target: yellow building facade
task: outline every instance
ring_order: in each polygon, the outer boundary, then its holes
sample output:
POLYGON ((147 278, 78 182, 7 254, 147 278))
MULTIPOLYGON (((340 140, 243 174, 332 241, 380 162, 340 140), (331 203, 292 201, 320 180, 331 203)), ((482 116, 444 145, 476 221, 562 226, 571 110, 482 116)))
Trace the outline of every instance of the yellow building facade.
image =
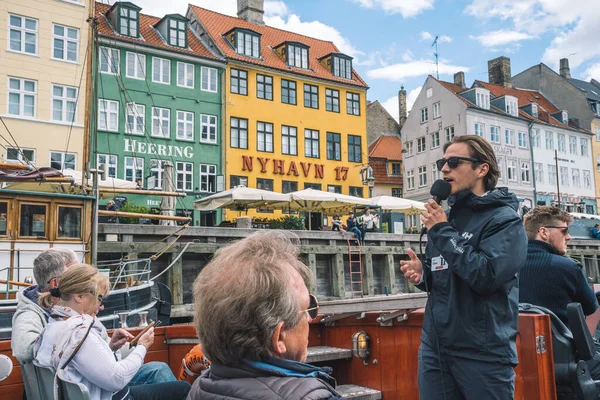
MULTIPOLYGON (((333 43, 315 39, 251 22, 251 19, 230 17, 191 5, 188 14, 194 27, 201 35, 205 33, 227 60, 226 77, 224 81, 225 111, 222 127, 223 146, 225 153, 224 176, 226 189, 241 185, 283 193, 310 188, 364 197, 368 197, 368 187, 361 181, 360 168, 368 163, 368 149, 366 127, 366 84, 351 67, 351 58, 340 53, 333 43)), ((249 210, 248 214, 269 218, 280 215, 280 211, 249 210)), ((239 213, 230 211, 223 219, 234 219, 239 213)))
POLYGON ((6 94, 0 97, 0 114, 6 126, 0 124, 0 160, 11 163, 31 163, 37 167, 71 168, 81 170, 84 152, 83 147, 87 69, 88 27, 87 19, 89 14, 88 0, 5 0, 0 6, 0 25, 6 28, 0 30, 0 43, 2 47, 0 62, 0 92, 6 94))

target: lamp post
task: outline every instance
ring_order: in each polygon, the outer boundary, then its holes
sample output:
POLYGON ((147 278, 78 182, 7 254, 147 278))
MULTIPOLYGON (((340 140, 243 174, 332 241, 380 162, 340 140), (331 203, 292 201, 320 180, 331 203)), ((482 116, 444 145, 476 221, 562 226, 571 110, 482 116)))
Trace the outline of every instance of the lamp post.
POLYGON ((368 185, 369 189, 369 198, 372 198, 374 183, 375 183, 375 179, 373 175, 373 171, 372 167, 367 165, 368 166, 365 166, 361 167, 360 172, 361 178, 363 185, 368 185))

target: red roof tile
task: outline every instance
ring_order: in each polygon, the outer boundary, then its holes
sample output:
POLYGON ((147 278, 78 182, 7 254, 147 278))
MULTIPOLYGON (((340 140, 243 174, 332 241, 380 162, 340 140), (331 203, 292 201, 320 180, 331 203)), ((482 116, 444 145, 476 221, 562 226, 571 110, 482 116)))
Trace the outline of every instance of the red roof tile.
POLYGON ((368 86, 357 73, 353 70, 353 79, 349 80, 335 76, 317 60, 331 53, 339 53, 338 49, 331 41, 325 41, 267 26, 254 24, 239 18, 225 15, 189 4, 190 9, 196 16, 209 35, 226 57, 232 59, 302 75, 364 87, 368 86), (246 56, 238 54, 224 35, 235 28, 245 28, 261 34, 261 59, 246 56), (289 67, 285 61, 273 49, 285 41, 295 41, 309 46, 309 69, 289 67))
POLYGON ((396 136, 380 135, 369 147, 369 158, 375 158, 396 161, 402 161, 402 146, 400 138, 396 136))
POLYGON ((96 14, 98 17, 98 31, 101 36, 111 37, 145 46, 150 46, 160 48, 164 50, 185 54, 199 56, 210 59, 217 60, 224 60, 211 52, 204 45, 192 31, 188 27, 188 48, 181 48, 168 45, 161 37, 154 27, 161 19, 160 18, 140 13, 140 19, 139 23, 141 38, 134 38, 118 34, 110 24, 106 15, 111 6, 96 1, 96 14))
POLYGON ((369 165, 373 170, 373 175, 376 184, 395 184, 402 185, 403 181, 403 177, 399 175, 388 175, 387 168, 387 162, 383 160, 370 160, 369 165))

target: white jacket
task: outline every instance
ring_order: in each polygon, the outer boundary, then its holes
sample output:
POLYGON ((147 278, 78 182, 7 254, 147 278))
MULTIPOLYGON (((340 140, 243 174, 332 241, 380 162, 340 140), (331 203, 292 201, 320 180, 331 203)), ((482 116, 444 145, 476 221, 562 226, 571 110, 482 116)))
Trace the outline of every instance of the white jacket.
MULTIPOLYGON (((125 387, 141 367, 146 353, 146 348, 140 344, 133 350, 125 360, 117 361, 108 344, 104 339, 102 334, 103 330, 102 325, 99 321, 88 315, 75 315, 65 320, 50 319, 34 349, 35 356, 34 363, 40 366, 57 369, 63 366, 70 357, 76 347, 83 339, 89 327, 93 325, 87 337, 73 359, 65 369, 65 376, 71 381, 83 384, 88 388, 91 400, 111 400, 113 393, 118 391, 125 387)), ((60 306, 53 306, 54 313, 60 306)), ((75 313, 73 309, 67 309, 75 313)))

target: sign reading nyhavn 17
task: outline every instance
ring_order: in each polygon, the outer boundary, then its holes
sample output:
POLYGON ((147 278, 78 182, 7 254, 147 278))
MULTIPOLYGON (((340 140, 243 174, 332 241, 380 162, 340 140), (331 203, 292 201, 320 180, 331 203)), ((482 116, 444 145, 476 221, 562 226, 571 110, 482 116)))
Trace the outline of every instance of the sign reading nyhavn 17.
POLYGON ((191 159, 194 155, 192 146, 185 146, 167 145, 143 142, 130 139, 125 139, 124 148, 124 152, 129 153, 154 155, 168 157, 177 157, 191 159))
MULTIPOLYGON (((272 174, 299 176, 301 172, 304 177, 312 176, 316 179, 324 179, 324 164, 315 164, 303 162, 299 162, 300 169, 294 160, 289 162, 286 168, 285 160, 274 159, 259 157, 256 158, 260 165, 260 173, 266 173, 269 165, 272 165, 272 174)), ((253 163, 254 156, 248 156, 242 155, 242 171, 252 171, 254 166, 253 163)), ((348 167, 337 166, 334 170, 336 174, 336 180, 341 180, 346 181, 349 169, 348 167)))

